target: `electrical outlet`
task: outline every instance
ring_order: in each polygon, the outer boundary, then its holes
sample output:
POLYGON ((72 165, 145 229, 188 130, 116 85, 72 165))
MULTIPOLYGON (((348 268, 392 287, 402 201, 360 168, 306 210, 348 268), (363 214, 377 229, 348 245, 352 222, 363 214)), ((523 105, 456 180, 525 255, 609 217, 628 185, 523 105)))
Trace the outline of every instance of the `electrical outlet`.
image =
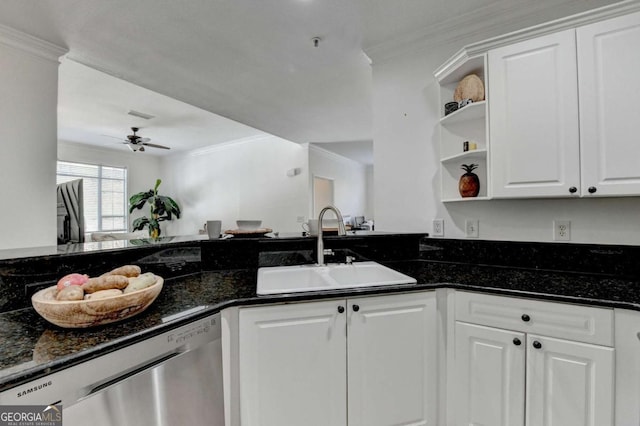
POLYGON ((571 222, 567 220, 554 220, 553 223, 554 241, 571 241, 571 222))
POLYGON ((439 237, 443 237, 444 235, 444 220, 442 219, 435 219, 433 220, 432 231, 432 236, 439 237))
POLYGON ((479 236, 479 220, 477 219, 469 219, 465 221, 466 236, 469 238, 478 238, 479 236))

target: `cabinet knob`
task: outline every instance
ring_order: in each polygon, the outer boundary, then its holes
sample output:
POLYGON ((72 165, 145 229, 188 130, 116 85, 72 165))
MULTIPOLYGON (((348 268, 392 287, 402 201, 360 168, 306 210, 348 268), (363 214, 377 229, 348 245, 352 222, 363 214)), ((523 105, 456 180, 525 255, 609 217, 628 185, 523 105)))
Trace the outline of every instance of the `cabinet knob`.
POLYGON ((526 314, 523 314, 521 317, 522 321, 527 322, 531 321, 530 320, 530 316, 526 314))
POLYGON ((588 192, 591 194, 595 193, 597 190, 597 188, 593 186, 592 186, 588 188, 588 192))
POLYGON ((343 312, 344 314, 345 308, 342 306, 338 306, 337 311, 338 309, 338 313, 342 314, 343 312))
POLYGON ((513 340, 513 344, 517 346, 520 346, 521 344, 521 340, 518 338, 514 338, 513 340))
POLYGON ((533 342, 533 347, 536 349, 541 349, 542 347, 542 346, 541 342, 540 342, 536 340, 536 341, 533 342))
POLYGON ((355 304, 353 306, 353 310, 354 312, 358 312, 360 309, 359 305, 355 304))
POLYGON ((577 191, 577 187, 573 186, 569 188, 569 192, 572 194, 576 193, 577 191))

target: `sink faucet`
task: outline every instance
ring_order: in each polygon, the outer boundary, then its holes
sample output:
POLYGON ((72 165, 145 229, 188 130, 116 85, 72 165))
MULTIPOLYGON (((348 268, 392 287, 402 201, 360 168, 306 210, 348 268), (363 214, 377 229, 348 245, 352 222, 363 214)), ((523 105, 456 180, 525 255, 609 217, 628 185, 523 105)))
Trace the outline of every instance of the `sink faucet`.
POLYGON ((320 266, 324 266, 324 254, 323 231, 323 219, 324 215, 327 210, 332 210, 337 217, 338 221, 338 235, 342 236, 346 236, 346 231, 343 218, 339 210, 335 207, 330 205, 323 208, 320 213, 318 219, 318 230, 317 253, 317 264, 320 266))

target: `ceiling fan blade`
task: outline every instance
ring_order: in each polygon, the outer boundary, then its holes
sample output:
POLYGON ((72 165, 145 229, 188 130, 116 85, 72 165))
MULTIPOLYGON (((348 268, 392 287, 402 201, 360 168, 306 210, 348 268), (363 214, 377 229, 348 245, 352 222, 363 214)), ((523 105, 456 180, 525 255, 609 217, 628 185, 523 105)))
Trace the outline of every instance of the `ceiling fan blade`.
POLYGON ((146 143, 144 142, 140 144, 146 146, 147 146, 155 148, 166 149, 170 149, 170 148, 165 146, 151 143, 146 143))
POLYGON ((122 138, 120 137, 110 135, 102 134, 100 136, 112 138, 120 140, 122 140, 122 138))
POLYGON ((148 142, 152 139, 144 137, 139 137, 136 139, 136 143, 141 143, 148 142))

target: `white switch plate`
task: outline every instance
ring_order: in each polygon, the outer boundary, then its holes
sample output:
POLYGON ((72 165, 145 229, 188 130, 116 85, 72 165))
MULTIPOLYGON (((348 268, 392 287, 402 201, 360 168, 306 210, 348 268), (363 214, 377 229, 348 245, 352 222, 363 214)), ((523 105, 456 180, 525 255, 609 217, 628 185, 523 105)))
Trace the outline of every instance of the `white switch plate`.
POLYGON ((567 220, 554 220, 553 223, 554 241, 571 241, 571 222, 567 220))
POLYGON ((465 225, 466 235, 469 238, 478 238, 479 236, 479 220, 477 219, 469 219, 465 221, 465 225))
POLYGON ((432 236, 439 237, 443 237, 444 235, 444 220, 442 219, 435 219, 433 220, 432 231, 432 236))

